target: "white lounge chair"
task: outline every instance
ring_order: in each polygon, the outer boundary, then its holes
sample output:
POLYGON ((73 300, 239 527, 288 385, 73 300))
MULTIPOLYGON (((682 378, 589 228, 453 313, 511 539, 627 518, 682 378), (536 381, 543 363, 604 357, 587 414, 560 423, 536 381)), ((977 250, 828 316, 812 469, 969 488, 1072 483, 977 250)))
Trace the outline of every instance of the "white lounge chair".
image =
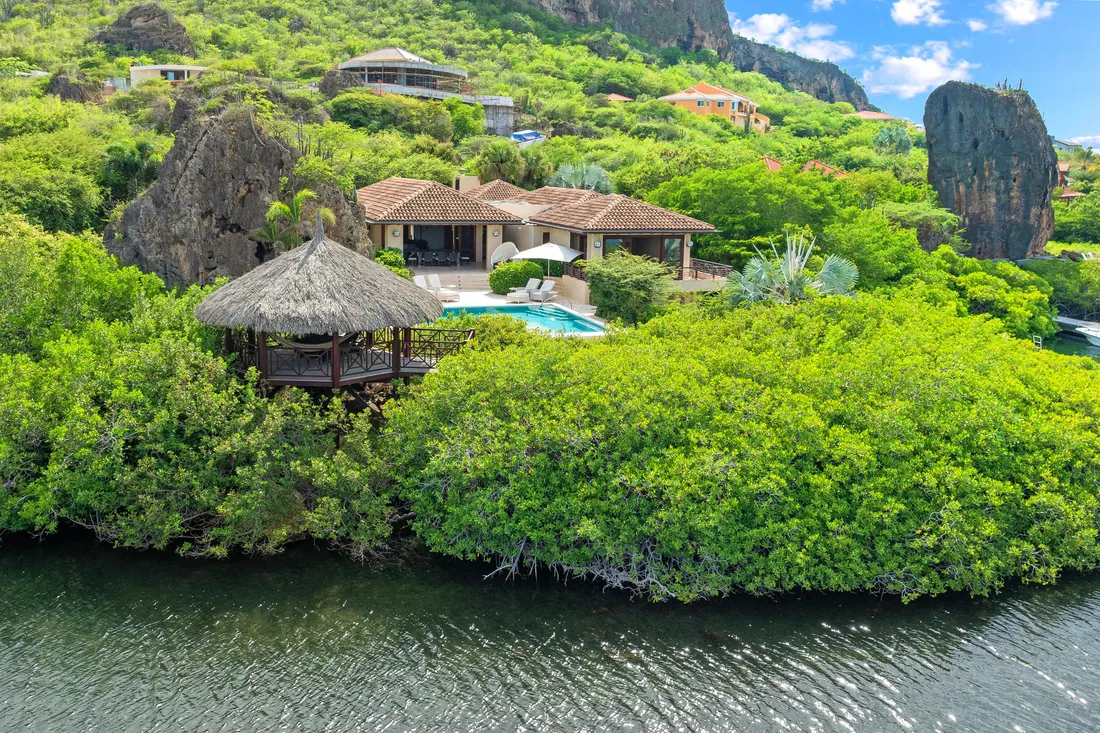
POLYGON ((413 279, 414 284, 421 288, 425 290, 430 290, 424 275, 415 275, 413 279))
POLYGON ((541 282, 539 278, 530 278, 525 286, 514 288, 506 295, 506 300, 513 302, 526 302, 531 300, 532 293, 538 290, 541 282))
POLYGON ((428 280, 429 289, 434 292, 439 300, 445 302, 453 302, 459 300, 459 292, 442 287, 438 274, 430 274, 427 276, 428 280))
POLYGON ((545 280, 538 289, 530 293, 530 300, 540 302, 547 302, 557 297, 558 293, 554 291, 555 283, 551 280, 545 280))

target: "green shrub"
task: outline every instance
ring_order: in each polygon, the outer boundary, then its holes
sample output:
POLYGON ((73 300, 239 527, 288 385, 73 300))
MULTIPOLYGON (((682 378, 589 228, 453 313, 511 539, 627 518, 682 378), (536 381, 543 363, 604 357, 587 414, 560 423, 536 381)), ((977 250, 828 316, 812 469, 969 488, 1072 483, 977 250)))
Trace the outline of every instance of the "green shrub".
POLYGON ((542 566, 558 573, 683 601, 744 590, 756 595, 802 589, 898 593, 908 598, 954 590, 980 595, 997 590, 1010 578, 1049 583, 1067 568, 1091 568, 1100 560, 1096 518, 1100 512, 1100 364, 1035 349, 1030 343, 1001 337, 995 324, 915 301, 863 294, 856 298, 821 298, 791 308, 753 307, 709 319, 688 308, 600 342, 543 339, 492 354, 466 353, 444 363, 390 411, 380 446, 401 496, 417 514, 413 528, 433 551, 521 570, 542 566))
POLYGON ((467 349, 483 351, 493 351, 528 343, 531 339, 538 338, 538 334, 529 331, 525 321, 508 315, 498 314, 482 314, 476 315, 461 311, 456 314, 446 316, 432 323, 433 327, 462 330, 475 329, 474 339, 467 349))
POLYGON ((412 276, 410 271, 406 268, 404 257, 401 251, 396 249, 383 248, 376 250, 374 257, 375 261, 404 278, 410 280, 412 276))
POLYGON ((511 289, 525 286, 530 278, 542 279, 545 271, 537 264, 531 261, 504 262, 489 274, 489 280, 490 288, 494 293, 502 295, 507 294, 511 289))
POLYGON ((592 302, 597 308, 596 315, 607 320, 619 320, 632 325, 644 322, 654 315, 658 306, 664 302, 671 288, 671 273, 669 268, 649 258, 618 250, 604 257, 586 261, 585 271, 592 302))
POLYGON ((1031 260, 1026 263, 1025 269, 1040 277, 1050 285, 1053 291, 1050 297, 1050 302, 1062 315, 1085 320, 1100 320, 1100 260, 1077 262, 1066 260, 1031 260))

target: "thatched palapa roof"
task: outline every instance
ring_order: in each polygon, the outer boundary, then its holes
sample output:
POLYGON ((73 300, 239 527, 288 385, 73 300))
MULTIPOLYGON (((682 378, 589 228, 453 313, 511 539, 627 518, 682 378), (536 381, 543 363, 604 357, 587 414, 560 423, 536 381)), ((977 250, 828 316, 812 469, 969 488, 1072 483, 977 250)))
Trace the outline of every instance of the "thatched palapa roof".
POLYGON ((377 330, 392 327, 402 328, 433 320, 442 314, 442 305, 436 297, 366 257, 325 237, 319 216, 312 240, 258 267, 207 296, 195 311, 198 320, 211 325, 232 328, 251 328, 257 331, 294 334, 330 334, 377 330))

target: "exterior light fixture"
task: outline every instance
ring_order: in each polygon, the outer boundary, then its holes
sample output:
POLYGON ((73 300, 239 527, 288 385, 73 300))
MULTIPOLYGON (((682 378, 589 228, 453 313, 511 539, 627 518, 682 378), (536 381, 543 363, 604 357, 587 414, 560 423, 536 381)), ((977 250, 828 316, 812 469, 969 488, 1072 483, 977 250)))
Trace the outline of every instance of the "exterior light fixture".
POLYGON ((493 231, 493 233, 492 233, 494 238, 500 236, 500 232, 498 231, 493 231))
POLYGON ((602 247, 602 242, 598 240, 597 240, 595 241, 594 242, 594 246, 597 250, 598 249, 602 247))
POLYGON ((397 230, 395 230, 392 232, 392 236, 395 237, 395 238, 400 236, 401 234, 401 232, 397 230))
POLYGON ((693 245, 693 242, 690 240, 686 242, 686 247, 690 249, 693 245))

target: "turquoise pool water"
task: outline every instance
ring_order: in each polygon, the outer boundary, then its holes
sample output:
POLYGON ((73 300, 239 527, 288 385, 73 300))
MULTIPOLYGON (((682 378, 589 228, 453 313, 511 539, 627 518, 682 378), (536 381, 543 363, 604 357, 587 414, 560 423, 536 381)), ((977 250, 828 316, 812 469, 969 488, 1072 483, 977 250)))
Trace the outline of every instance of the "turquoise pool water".
POLYGON ((507 315, 526 321, 529 327, 560 334, 574 335, 604 333, 603 327, 597 323, 553 304, 539 305, 512 305, 465 307, 454 306, 444 307, 444 315, 457 315, 464 312, 472 315, 493 314, 507 315))

